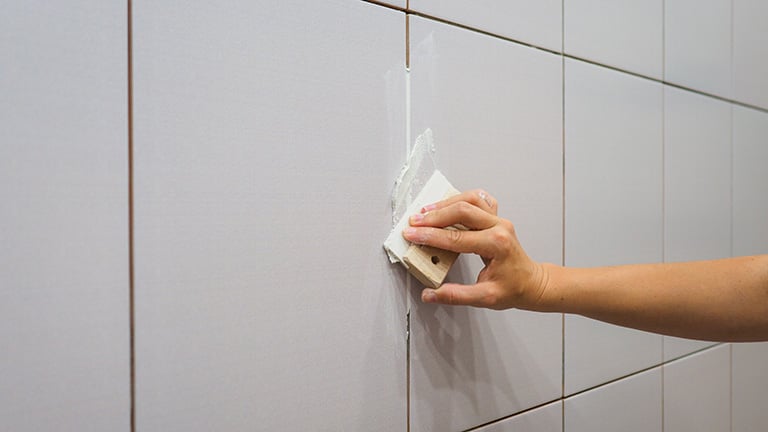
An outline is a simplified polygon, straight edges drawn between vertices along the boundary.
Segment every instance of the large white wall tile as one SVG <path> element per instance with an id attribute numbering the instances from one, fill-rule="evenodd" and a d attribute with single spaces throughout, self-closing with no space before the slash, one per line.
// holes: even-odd
<path id="1" fill-rule="evenodd" d="M 733 0 L 733 97 L 737 100 L 768 109 L 768 32 L 765 24 L 768 20 L 768 2 L 761 0 Z"/>
<path id="2" fill-rule="evenodd" d="M 662 89 L 659 83 L 654 82 L 578 61 L 565 59 L 565 265 L 581 267 L 662 261 Z M 660 336 L 601 323 L 576 316 L 565 316 L 565 393 L 569 394 L 659 363 L 661 359 L 662 342 Z"/>
<path id="3" fill-rule="evenodd" d="M 274 430 L 404 430 L 406 426 L 406 294 L 403 271 L 389 264 L 381 245 L 391 227 L 390 193 L 405 154 L 404 14 L 364 2 L 287 0 L 278 2 L 236 1 L 226 7 L 205 3 L 134 1 L 135 170 L 137 429 L 144 431 Z"/>
<path id="4" fill-rule="evenodd" d="M 613 1 L 595 0 L 564 0 L 564 52 L 572 55 L 658 79 L 662 79 L 663 71 L 663 0 L 617 0 Z"/>
<path id="5" fill-rule="evenodd" d="M 730 432 L 731 346 L 725 344 L 664 365 L 663 384 L 664 432 L 697 432 L 701 431 Z"/>
<path id="6" fill-rule="evenodd" d="M 126 14 L 125 3 L 80 0 L 65 2 L 0 2 L 0 173 L 0 338 L 3 346 L 0 358 L 0 430 L 17 432 L 54 430 L 71 431 L 128 431 L 130 427 L 128 224 L 128 182 Z"/>
<path id="7" fill-rule="evenodd" d="M 469 2 L 458 0 L 410 0 L 409 5 L 410 9 L 470 27 L 557 51 L 562 51 L 562 0 L 542 0 L 533 2 L 522 0 L 480 0 Z"/>
<path id="8" fill-rule="evenodd" d="M 747 432 L 768 430 L 768 410 L 766 410 L 766 400 L 768 400 L 768 352 L 768 343 L 747 343 L 743 344 L 732 344 L 732 432 Z"/>
<path id="9" fill-rule="evenodd" d="M 668 336 L 664 336 L 663 349 L 663 357 L 665 362 L 666 362 L 703 349 L 716 344 L 715 342 L 695 340 Z"/>
<path id="10" fill-rule="evenodd" d="M 768 253 L 768 193 L 768 172 L 765 161 L 768 161 L 768 113 L 734 105 L 733 110 L 733 252 L 735 256 Z"/>
<path id="11" fill-rule="evenodd" d="M 568 398 L 564 402 L 564 432 L 572 432 L 619 431 L 626 432 L 662 432 L 662 376 L 660 368 L 656 368 L 606 385 L 590 391 Z"/>
<path id="12" fill-rule="evenodd" d="M 674 83 L 724 97 L 731 97 L 731 29 L 731 0 L 665 0 L 664 41 L 664 77 L 665 81 Z"/>
<path id="13" fill-rule="evenodd" d="M 681 261 L 725 258 L 731 256 L 731 107 L 729 103 L 671 87 L 665 87 L 664 159 L 665 167 L 665 240 L 664 247 L 666 261 Z"/>
<path id="14" fill-rule="evenodd" d="M 421 18 L 411 18 L 411 41 L 412 138 L 428 127 L 434 131 L 437 167 L 460 189 L 485 188 L 499 200 L 500 215 L 515 222 L 522 243 L 535 259 L 560 263 L 562 250 L 562 107 L 561 58 L 555 55 Z M 412 429 L 423 431 L 432 430 L 441 431 L 466 429 L 557 398 L 561 393 L 561 316 L 557 314 L 537 314 L 518 311 L 501 312 L 420 304 L 420 290 L 414 279 L 414 309 L 411 314 Z M 477 257 L 464 256 L 459 260 L 448 279 L 473 283 L 482 265 Z"/>
<path id="15" fill-rule="evenodd" d="M 548 432 L 562 432 L 563 428 L 563 406 L 561 400 L 509 418 L 478 429 L 477 432 L 516 432 L 525 431 Z"/>

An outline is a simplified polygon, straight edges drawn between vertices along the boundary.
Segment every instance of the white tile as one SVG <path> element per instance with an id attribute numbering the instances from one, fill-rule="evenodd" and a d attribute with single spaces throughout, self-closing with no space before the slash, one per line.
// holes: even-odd
<path id="1" fill-rule="evenodd" d="M 768 113 L 741 107 L 733 106 L 733 252 L 736 256 L 768 253 L 768 192 L 768 171 L 765 166 L 765 162 L 768 158 L 768 146 L 765 141 L 768 136 Z"/>
<path id="2" fill-rule="evenodd" d="M 620 380 L 581 394 L 565 399 L 564 404 L 564 432 L 572 432 L 619 431 L 626 432 L 662 432 L 662 376 L 660 367 L 648 371 Z"/>
<path id="3" fill-rule="evenodd" d="M 664 77 L 666 81 L 727 98 L 731 97 L 731 56 L 732 52 L 731 45 L 731 0 L 667 0 L 663 2 L 665 7 L 664 34 Z"/>
<path id="4" fill-rule="evenodd" d="M 703 349 L 716 344 L 715 342 L 703 341 L 667 336 L 663 336 L 663 360 L 666 362 Z"/>
<path id="5" fill-rule="evenodd" d="M 0 431 L 129 431 L 130 423 L 128 228 L 126 10 L 124 3 L 77 0 L 68 2 L 3 2 L 0 8 L 0 172 L 0 339 L 3 346 L 0 358 Z"/>
<path id="6" fill-rule="evenodd" d="M 663 379 L 664 432 L 697 432 L 701 431 L 730 432 L 730 381 L 731 363 L 730 345 L 725 344 L 664 365 Z"/>
<path id="7" fill-rule="evenodd" d="M 506 419 L 478 429 L 477 432 L 516 432 L 525 431 L 548 432 L 562 432 L 563 428 L 563 406 L 561 400 Z"/>
<path id="8" fill-rule="evenodd" d="M 280 430 L 404 430 L 406 426 L 406 293 L 403 272 L 389 263 L 381 245 L 391 227 L 390 190 L 405 156 L 404 14 L 365 2 L 288 0 L 277 2 L 236 1 L 226 7 L 205 3 L 134 1 L 135 170 L 137 431 Z"/>
<path id="9" fill-rule="evenodd" d="M 768 33 L 765 29 L 765 24 L 768 20 L 768 2 L 761 0 L 733 0 L 733 96 L 737 100 L 768 109 Z"/>
<path id="10" fill-rule="evenodd" d="M 409 0 L 409 9 L 481 30 L 560 52 L 562 48 L 562 0 L 542 0 L 533 2 L 522 0 L 478 0 L 470 2 L 459 0 Z"/>
<path id="11" fill-rule="evenodd" d="M 598 266 L 628 263 L 660 262 L 662 258 L 662 91 L 661 84 L 574 60 L 565 60 L 565 265 L 580 267 Z M 565 316 L 565 393 L 570 394 L 662 362 L 662 336 L 625 329 L 576 316 Z"/>
<path id="12" fill-rule="evenodd" d="M 663 0 L 617 0 L 613 1 L 593 0 L 564 0 L 564 51 L 569 54 L 661 80 L 663 72 Z"/>
<path id="13" fill-rule="evenodd" d="M 411 39 L 412 132 L 414 136 L 429 127 L 434 131 L 437 167 L 460 189 L 485 188 L 499 200 L 500 215 L 515 222 L 521 242 L 535 259 L 560 263 L 562 250 L 562 106 L 561 59 L 555 55 L 421 18 L 411 18 Z M 502 312 L 421 304 L 418 296 L 421 291 L 414 279 L 414 302 L 411 314 L 411 378 L 412 428 L 419 431 L 464 429 L 494 420 L 557 398 L 561 393 L 562 322 L 560 314 L 537 314 L 518 311 Z M 463 256 L 449 275 L 449 280 L 474 282 L 482 264 L 477 257 Z"/>
<path id="14" fill-rule="evenodd" d="M 732 361 L 732 432 L 747 432 L 768 430 L 768 410 L 766 410 L 766 400 L 768 400 L 768 352 L 768 343 L 747 343 L 743 344 L 733 344 Z"/>
<path id="15" fill-rule="evenodd" d="M 731 256 L 731 107 L 729 103 L 671 87 L 665 87 L 664 159 L 665 167 L 665 260 L 669 262 L 725 258 Z"/>

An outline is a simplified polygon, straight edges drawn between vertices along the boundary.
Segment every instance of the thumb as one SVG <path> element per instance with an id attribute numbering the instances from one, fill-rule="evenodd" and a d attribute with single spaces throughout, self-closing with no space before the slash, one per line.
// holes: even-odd
<path id="1" fill-rule="evenodd" d="M 444 284 L 437 289 L 423 289 L 421 298 L 424 303 L 432 303 L 454 305 L 462 305 L 491 308 L 495 303 L 495 296 L 492 284 L 489 282 L 481 282 L 474 285 L 448 284 Z"/>

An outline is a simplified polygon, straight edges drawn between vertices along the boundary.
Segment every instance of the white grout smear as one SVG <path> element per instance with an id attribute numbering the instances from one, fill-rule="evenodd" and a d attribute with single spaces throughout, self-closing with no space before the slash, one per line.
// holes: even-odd
<path id="1" fill-rule="evenodd" d="M 403 216 L 407 207 L 412 203 L 414 199 L 423 188 L 436 169 L 435 161 L 433 156 L 436 150 L 431 129 L 426 129 L 423 133 L 418 136 L 407 160 L 400 172 L 395 182 L 392 199 L 393 221 L 393 226 L 395 226 Z"/>

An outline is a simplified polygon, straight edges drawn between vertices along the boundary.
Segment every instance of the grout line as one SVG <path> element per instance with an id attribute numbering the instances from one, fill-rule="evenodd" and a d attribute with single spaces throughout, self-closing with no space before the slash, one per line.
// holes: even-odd
<path id="1" fill-rule="evenodd" d="M 561 55 L 566 58 L 576 60 L 615 71 L 625 73 L 637 77 L 660 83 L 671 87 L 683 90 L 758 111 L 768 113 L 768 107 L 761 107 L 744 102 L 710 93 L 679 84 L 673 83 L 639 73 L 574 55 L 566 53 L 564 49 L 564 41 L 562 52 L 543 47 L 516 39 L 504 36 L 488 31 L 479 29 L 442 18 L 437 17 L 424 13 L 398 7 L 393 5 L 385 4 L 375 0 L 361 0 L 365 2 L 387 8 L 404 12 L 408 15 L 412 15 L 449 25 L 470 31 L 538 50 L 552 54 Z M 731 73 L 733 77 L 733 66 Z M 733 58 L 733 51 L 731 55 Z"/>
<path id="2" fill-rule="evenodd" d="M 362 2 L 391 9 L 399 11 L 405 12 L 407 8 L 408 7 L 404 8 L 391 4 L 385 3 L 381 1 L 377 0 L 362 0 Z"/>
<path id="3" fill-rule="evenodd" d="M 667 167 L 666 153 L 667 148 L 666 135 L 666 130 L 667 126 L 666 121 L 666 99 L 667 87 L 662 86 L 661 123 L 662 128 L 661 144 L 661 155 L 662 169 L 661 176 L 662 182 L 661 189 L 661 218 L 662 224 L 661 243 L 662 247 L 661 256 L 661 262 L 667 262 L 666 237 L 667 239 L 667 212 L 666 214 L 667 202 L 666 200 L 667 196 L 667 177 L 666 173 Z"/>
<path id="4" fill-rule="evenodd" d="M 136 432 L 136 399 L 135 350 L 135 304 L 134 300 L 135 280 L 134 245 L 134 200 L 133 153 L 133 51 L 132 0 L 127 0 L 127 94 L 128 113 L 127 111 L 128 131 L 128 246 L 129 288 L 129 343 L 130 359 L 129 363 L 130 375 L 130 432 Z"/>
<path id="5" fill-rule="evenodd" d="M 729 430 L 732 432 L 733 430 L 733 345 L 732 342 L 729 346 L 729 408 Z"/>
<path id="6" fill-rule="evenodd" d="M 562 105 L 561 118 L 562 123 L 561 136 L 561 151 L 562 173 L 561 205 L 562 209 L 561 240 L 561 265 L 565 266 L 566 223 L 566 203 L 565 194 L 566 184 L 565 177 L 566 173 L 565 144 L 565 59 L 561 54 L 561 101 Z M 565 396 L 565 338 L 566 332 L 565 319 L 565 314 L 561 312 L 561 397 Z M 563 426 L 564 424 L 564 416 L 563 418 Z"/>
<path id="7" fill-rule="evenodd" d="M 412 279 L 406 271 L 406 308 L 407 312 L 406 317 L 406 431 L 411 432 L 411 311 L 412 301 L 411 297 L 412 289 Z M 411 150 L 411 93 L 410 60 L 410 23 L 409 16 L 406 12 L 405 17 L 405 43 L 406 47 L 405 78 L 405 136 L 405 158 L 409 157 Z M 402 216 L 407 218 L 407 215 Z"/>
<path id="8" fill-rule="evenodd" d="M 661 73 L 662 79 L 662 83 L 666 78 L 666 0 L 662 0 L 662 10 L 661 14 L 662 26 L 662 45 L 661 49 L 662 55 L 662 69 Z"/>
<path id="9" fill-rule="evenodd" d="M 519 416 L 528 413 L 532 411 L 558 402 L 558 401 L 562 402 L 561 398 L 551 400 L 512 414 L 492 420 L 482 424 L 474 426 L 468 429 L 462 430 L 465 432 L 477 431 L 487 426 L 500 422 L 504 421 L 513 417 Z"/>
<path id="10" fill-rule="evenodd" d="M 734 108 L 731 104 L 729 112 L 730 114 L 730 137 L 730 171 L 729 175 L 730 179 L 730 195 L 729 200 L 730 212 L 729 216 L 730 230 L 730 256 L 734 257 L 734 185 L 735 157 L 734 122 Z"/>

